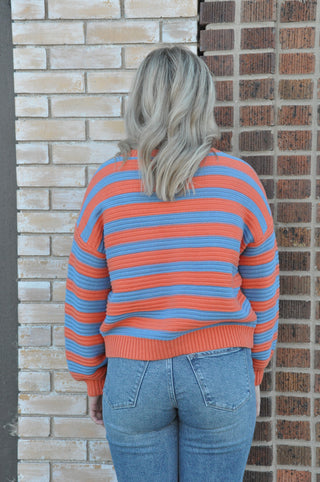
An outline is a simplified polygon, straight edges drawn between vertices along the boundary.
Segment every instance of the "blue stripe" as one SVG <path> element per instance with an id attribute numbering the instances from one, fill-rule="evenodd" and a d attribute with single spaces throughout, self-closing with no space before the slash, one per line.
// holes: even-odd
<path id="1" fill-rule="evenodd" d="M 65 326 L 75 333 L 75 334 L 83 336 L 93 336 L 99 334 L 99 330 L 101 325 L 101 322 L 94 323 L 92 322 L 89 323 L 85 322 L 81 322 L 77 320 L 67 313 L 65 316 Z"/>
<path id="2" fill-rule="evenodd" d="M 148 252 L 171 249 L 196 248 L 208 248 L 215 247 L 219 248 L 223 247 L 230 250 L 239 251 L 240 242 L 234 238 L 219 236 L 197 236 L 195 237 L 185 237 L 173 238 L 155 239 L 143 241 L 131 242 L 127 242 L 116 245 L 107 249 L 107 256 L 109 260 L 117 256 L 143 252 Z"/>
<path id="3" fill-rule="evenodd" d="M 220 273 L 233 275 L 237 272 L 237 268 L 233 264 L 224 262 L 202 261 L 192 261 L 188 262 L 178 262 L 164 263 L 141 266 L 130 268 L 122 268 L 117 270 L 113 270 L 111 274 L 112 280 L 124 279 L 145 276 L 155 274 L 165 274 L 175 272 L 193 271 L 196 272 L 213 272 L 218 274 Z"/>
<path id="4" fill-rule="evenodd" d="M 105 349 L 103 341 L 102 342 L 102 343 L 98 345 L 86 346 L 81 345 L 78 343 L 70 339 L 66 339 L 65 342 L 66 350 L 81 356 L 89 359 L 97 356 L 102 355 L 105 353 Z"/>
<path id="5" fill-rule="evenodd" d="M 83 275 L 77 272 L 73 266 L 69 265 L 68 272 L 68 278 L 81 288 L 94 291 L 108 289 L 110 285 L 109 277 L 105 278 L 95 278 Z"/>
<path id="6" fill-rule="evenodd" d="M 175 339 L 183 335 L 204 329 L 216 326 L 223 325 L 219 323 L 217 324 L 207 325 L 201 328 L 197 328 L 178 332 L 168 331 L 152 330 L 142 329 L 130 327 L 117 327 L 107 332 L 104 336 L 113 335 L 129 336 L 133 337 L 162 340 L 170 340 Z M 241 326 L 252 326 L 252 323 L 241 323 L 240 327 Z M 233 323 L 223 323 L 224 326 L 229 325 L 235 325 L 239 326 L 238 324 L 231 322 Z"/>
<path id="7" fill-rule="evenodd" d="M 77 311 L 85 313 L 100 313 L 105 312 L 106 306 L 106 299 L 100 300 L 84 300 L 78 297 L 72 292 L 70 290 L 66 290 L 66 303 L 74 307 Z"/>
<path id="8" fill-rule="evenodd" d="M 74 254 L 78 261 L 91 267 L 100 269 L 102 268 L 106 268 L 106 260 L 89 253 L 80 247 L 78 243 L 77 243 L 75 239 L 72 244 L 72 253 Z"/>
<path id="9" fill-rule="evenodd" d="M 108 222 L 104 226 L 104 233 L 107 235 L 124 230 L 129 230 L 133 228 L 149 227 L 153 227 L 184 224 L 191 224 L 204 222 L 209 223 L 228 223 L 243 229 L 244 225 L 243 221 L 240 215 L 233 214 L 229 214 L 219 211 L 206 211 L 204 212 L 186 212 L 180 213 L 138 216 Z"/>
<path id="10" fill-rule="evenodd" d="M 114 316 L 107 315 L 104 324 L 111 325 L 120 321 L 129 320 L 133 317 L 158 319 L 161 324 L 161 319 L 176 318 L 196 320 L 206 322 L 212 320 L 212 321 L 227 320 L 233 319 L 234 320 L 242 320 L 247 318 L 251 311 L 250 303 L 245 301 L 240 311 L 233 312 L 210 311 L 195 309 L 176 308 L 162 310 L 142 311 L 132 312 Z M 249 325 L 251 326 L 255 326 L 256 322 Z"/>
<path id="11" fill-rule="evenodd" d="M 273 233 L 266 241 L 259 246 L 257 247 L 252 247 L 248 246 L 245 250 L 243 254 L 245 256 L 251 257 L 253 256 L 257 256 L 265 253 L 269 251 L 274 249 L 275 237 Z"/>
<path id="12" fill-rule="evenodd" d="M 242 289 L 246 297 L 252 301 L 266 301 L 270 299 L 275 295 L 279 285 L 277 278 L 274 283 L 269 287 L 250 289 Z"/>
<path id="13" fill-rule="evenodd" d="M 273 260 L 269 262 L 268 263 L 250 266 L 244 265 L 239 265 L 239 273 L 241 274 L 242 278 L 246 278 L 251 279 L 259 278 L 259 279 L 270 276 L 275 272 L 276 265 L 275 260 Z"/>

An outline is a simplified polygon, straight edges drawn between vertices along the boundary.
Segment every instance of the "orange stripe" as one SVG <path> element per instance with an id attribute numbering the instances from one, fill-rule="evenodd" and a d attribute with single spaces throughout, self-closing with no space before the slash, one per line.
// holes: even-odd
<path id="1" fill-rule="evenodd" d="M 66 356 L 67 360 L 75 362 L 75 363 L 89 367 L 94 367 L 98 365 L 104 361 L 105 359 L 105 355 L 100 355 L 96 357 L 90 358 L 80 356 L 67 350 L 66 351 Z"/>
<path id="2" fill-rule="evenodd" d="M 276 293 L 271 299 L 264 301 L 251 301 L 251 305 L 255 312 L 260 312 L 265 311 L 275 306 L 278 300 L 279 296 L 279 291 L 278 289 Z"/>
<path id="3" fill-rule="evenodd" d="M 114 280 L 112 283 L 113 292 L 126 292 L 156 287 L 171 286 L 175 286 L 176 284 L 191 285 L 217 286 L 224 287 L 236 287 L 231 274 L 207 272 L 193 272 L 184 271 L 182 272 L 172 272 L 168 273 L 147 275 L 139 277 Z"/>
<path id="4" fill-rule="evenodd" d="M 79 261 L 73 253 L 71 253 L 70 256 L 69 260 L 69 264 L 75 268 L 77 272 L 81 274 L 89 277 L 98 279 L 102 278 L 106 278 L 108 275 L 108 271 L 105 267 L 101 268 L 92 267 Z"/>
<path id="5" fill-rule="evenodd" d="M 66 289 L 76 294 L 76 296 L 84 300 L 88 300 L 89 301 L 106 299 L 108 294 L 110 290 L 88 290 L 78 287 L 72 280 L 68 278 L 67 281 L 66 285 Z"/>
<path id="6" fill-rule="evenodd" d="M 191 225 L 187 224 L 163 226 L 149 227 L 135 228 L 109 234 L 105 237 L 106 246 L 111 247 L 121 243 L 157 239 L 171 238 L 189 236 L 220 236 L 229 237 L 241 241 L 242 235 L 242 229 L 232 224 L 214 223 L 203 223 L 199 222 Z"/>
<path id="7" fill-rule="evenodd" d="M 74 307 L 67 303 L 65 305 L 65 313 L 71 316 L 76 320 L 87 324 L 94 323 L 98 323 L 103 321 L 105 317 L 105 312 L 96 312 L 92 313 L 80 312 L 74 308 Z"/>
<path id="8" fill-rule="evenodd" d="M 262 333 L 263 333 L 273 328 L 278 318 L 278 312 L 277 315 L 271 320 L 267 322 L 263 323 L 257 323 L 256 327 L 255 328 L 255 333 L 259 334 Z"/>
<path id="9" fill-rule="evenodd" d="M 89 346 L 101 344 L 103 342 L 103 338 L 101 334 L 91 336 L 85 335 L 79 335 L 70 329 L 66 327 L 65 328 L 64 332 L 66 338 L 72 340 L 81 345 L 85 346 Z"/>

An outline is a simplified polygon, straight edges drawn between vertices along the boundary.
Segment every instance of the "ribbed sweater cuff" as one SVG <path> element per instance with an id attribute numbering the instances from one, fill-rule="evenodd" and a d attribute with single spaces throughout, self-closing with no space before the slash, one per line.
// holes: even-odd
<path id="1" fill-rule="evenodd" d="M 90 380 L 86 381 L 87 385 L 87 390 L 88 396 L 95 396 L 102 395 L 103 391 L 104 383 L 105 383 L 105 379 L 100 379 L 96 380 Z"/>
<path id="2" fill-rule="evenodd" d="M 255 378 L 255 386 L 260 385 L 262 381 L 264 373 L 264 369 L 258 368 L 254 368 Z"/>

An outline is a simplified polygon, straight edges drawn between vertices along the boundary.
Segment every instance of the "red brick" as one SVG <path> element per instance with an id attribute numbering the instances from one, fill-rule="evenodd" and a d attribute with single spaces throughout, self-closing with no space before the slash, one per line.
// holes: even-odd
<path id="1" fill-rule="evenodd" d="M 294 416 L 310 416 L 310 399 L 305 397 L 291 396 L 276 396 L 276 409 L 278 415 L 287 416 L 293 415 Z"/>
<path id="2" fill-rule="evenodd" d="M 317 204 L 316 209 L 316 222 L 319 223 L 320 223 L 320 204 Z"/>
<path id="3" fill-rule="evenodd" d="M 310 368 L 310 353 L 309 349 L 295 348 L 287 348 L 278 346 L 276 354 L 276 362 L 278 367 L 285 367 Z"/>
<path id="4" fill-rule="evenodd" d="M 240 54 L 239 58 L 240 64 L 239 71 L 240 69 L 240 75 L 261 74 L 269 74 L 274 73 L 275 69 L 275 54 L 272 52 L 263 52 L 265 53 Z"/>
<path id="5" fill-rule="evenodd" d="M 312 125 L 312 107 L 309 105 L 300 106 L 302 105 L 295 105 L 291 106 L 282 106 L 278 111 L 278 125 Z"/>
<path id="6" fill-rule="evenodd" d="M 273 476 L 272 472 L 265 472 L 258 471 L 260 472 L 255 472 L 250 470 L 246 470 L 244 475 L 243 482 L 258 482 L 256 481 L 263 482 L 273 482 Z"/>
<path id="7" fill-rule="evenodd" d="M 272 179 L 261 179 L 261 182 L 264 188 L 268 199 L 272 199 L 274 196 L 274 180 Z"/>
<path id="8" fill-rule="evenodd" d="M 315 342 L 319 344 L 320 344 L 320 325 L 316 325 L 315 328 Z"/>
<path id="9" fill-rule="evenodd" d="M 209 51 L 228 50 L 232 50 L 234 47 L 234 30 L 232 29 L 216 30 L 210 29 L 208 30 L 204 30 L 200 31 L 200 51 Z"/>
<path id="10" fill-rule="evenodd" d="M 219 23 L 234 22 L 235 18 L 235 1 L 216 1 L 214 2 L 200 2 L 200 25 L 206 25 L 210 23 Z"/>
<path id="11" fill-rule="evenodd" d="M 278 469 L 277 472 L 277 482 L 311 482 L 311 473 L 306 471 L 298 471 L 283 469 Z"/>
<path id="12" fill-rule="evenodd" d="M 293 446 L 279 445 L 277 448 L 277 463 L 281 465 L 287 465 L 291 466 L 294 465 L 311 466 L 311 447 Z"/>
<path id="13" fill-rule="evenodd" d="M 274 2 L 271 0 L 261 0 L 255 1 L 250 0 L 246 1 L 242 1 L 241 10 L 241 22 L 265 22 L 275 20 L 275 16 L 276 14 L 274 6 Z"/>
<path id="14" fill-rule="evenodd" d="M 250 156 L 243 156 L 242 159 L 249 163 L 254 169 L 257 173 L 259 175 L 272 175 L 273 173 L 273 163 L 274 161 L 272 156 L 262 156 L 256 155 L 252 157 Z"/>
<path id="15" fill-rule="evenodd" d="M 265 370 L 263 378 L 261 385 L 261 389 L 263 392 L 267 391 L 271 391 L 273 387 L 273 381 L 272 372 Z"/>
<path id="16" fill-rule="evenodd" d="M 277 183 L 277 197 L 280 199 L 305 199 L 311 196 L 311 181 L 304 179 L 294 179 L 292 180 L 279 180 Z"/>
<path id="17" fill-rule="evenodd" d="M 291 156 L 285 155 L 287 156 L 278 156 L 277 163 L 277 171 L 279 175 L 306 175 L 310 174 L 311 164 L 311 156 L 302 155 L 296 156 L 298 155 L 289 155 Z"/>
<path id="18" fill-rule="evenodd" d="M 215 148 L 220 150 L 224 152 L 230 152 L 232 149 L 232 132 L 222 132 L 221 135 L 220 139 L 215 140 L 213 144 Z"/>
<path id="19" fill-rule="evenodd" d="M 274 79 L 251 79 L 249 80 L 240 80 L 239 85 L 239 94 L 241 100 L 255 99 L 272 100 L 274 99 Z"/>
<path id="20" fill-rule="evenodd" d="M 240 126 L 269 126 L 274 125 L 274 110 L 273 106 L 267 105 L 262 105 L 258 106 L 246 106 L 240 107 Z"/>
<path id="21" fill-rule="evenodd" d="M 320 228 L 316 228 L 315 231 L 315 243 L 316 247 L 320 247 Z"/>
<path id="22" fill-rule="evenodd" d="M 239 146 L 241 151 L 258 151 L 273 150 L 273 135 L 271 131 L 247 131 L 245 132 L 241 132 L 239 136 Z"/>
<path id="23" fill-rule="evenodd" d="M 203 57 L 211 72 L 216 76 L 233 76 L 234 70 L 233 55 L 212 55 Z"/>
<path id="24" fill-rule="evenodd" d="M 311 306 L 309 301 L 301 300 L 288 300 L 282 299 L 279 303 L 279 314 L 280 318 L 289 319 L 306 319 L 306 320 L 310 319 L 311 311 Z"/>
<path id="25" fill-rule="evenodd" d="M 306 421 L 299 421 L 277 420 L 277 437 L 280 439 L 303 440 L 310 440 L 310 422 Z"/>
<path id="26" fill-rule="evenodd" d="M 310 343 L 310 329 L 309 325 L 285 323 L 280 323 L 278 330 L 278 339 L 280 343 Z"/>
<path id="27" fill-rule="evenodd" d="M 271 398 L 262 396 L 261 399 L 260 412 L 260 416 L 263 417 L 271 417 L 272 409 L 272 402 Z"/>
<path id="28" fill-rule="evenodd" d="M 256 423 L 254 435 L 253 439 L 256 441 L 270 441 L 271 439 L 271 424 L 270 422 L 262 421 L 257 421 Z"/>
<path id="29" fill-rule="evenodd" d="M 216 93 L 216 97 L 217 101 L 232 101 L 233 99 L 233 81 L 216 81 L 215 84 Z"/>
<path id="30" fill-rule="evenodd" d="M 310 376 L 308 373 L 292 372 L 276 372 L 276 390 L 280 392 L 303 392 L 308 393 L 310 390 Z"/>
<path id="31" fill-rule="evenodd" d="M 300 203 L 295 202 L 289 203 L 284 203 L 280 202 L 278 205 L 278 212 L 277 219 L 279 222 L 290 223 L 297 223 L 302 222 L 307 223 L 311 221 L 312 204 L 304 202 Z"/>
<path id="32" fill-rule="evenodd" d="M 316 417 L 320 415 L 320 399 L 315 399 L 314 402 L 314 416 Z"/>
<path id="33" fill-rule="evenodd" d="M 309 74 L 314 73 L 315 65 L 315 57 L 313 53 L 302 53 L 290 53 L 280 54 L 279 69 L 280 74 L 286 75 Z"/>
<path id="34" fill-rule="evenodd" d="M 283 295 L 310 295 L 310 277 L 306 276 L 293 275 L 291 276 L 280 276 L 280 294 Z"/>
<path id="35" fill-rule="evenodd" d="M 218 126 L 223 127 L 233 127 L 233 107 L 229 106 L 218 106 L 220 107 L 215 107 L 214 112 L 216 121 Z"/>
<path id="36" fill-rule="evenodd" d="M 279 82 L 279 92 L 280 98 L 285 99 L 297 100 L 302 99 L 312 99 L 313 95 L 313 79 L 304 79 L 300 80 L 294 79 L 281 79 Z"/>
<path id="37" fill-rule="evenodd" d="M 315 350 L 314 355 L 314 368 L 316 369 L 320 369 L 320 350 Z"/>
<path id="38" fill-rule="evenodd" d="M 250 465 L 267 466 L 271 466 L 272 464 L 272 451 L 271 447 L 267 446 L 252 446 L 250 452 L 247 463 Z"/>
<path id="39" fill-rule="evenodd" d="M 315 40 L 315 28 L 311 27 L 303 27 L 301 28 L 288 28 L 280 29 L 280 34 L 279 38 L 282 49 L 300 49 L 313 48 Z"/>
<path id="40" fill-rule="evenodd" d="M 318 393 L 320 392 L 320 374 L 316 373 L 315 376 L 314 391 Z"/>
<path id="41" fill-rule="evenodd" d="M 304 131 L 296 130 L 294 131 L 280 131 L 278 134 L 278 146 L 280 150 L 310 150 L 312 145 L 312 131 Z"/>
<path id="42" fill-rule="evenodd" d="M 310 267 L 310 253 L 306 252 L 283 251 L 279 253 L 280 271 L 309 271 Z"/>
<path id="43" fill-rule="evenodd" d="M 315 287 L 315 294 L 316 296 L 320 296 L 320 278 L 318 277 L 316 278 Z M 317 254 L 319 254 L 318 252 Z"/>
<path id="44" fill-rule="evenodd" d="M 309 247 L 311 242 L 311 230 L 307 228 L 297 227 L 279 227 L 277 230 L 277 239 L 279 247 Z"/>
<path id="45" fill-rule="evenodd" d="M 264 27 L 262 28 L 245 28 L 241 30 L 241 49 L 252 49 L 275 48 L 275 29 L 272 27 Z"/>
<path id="46" fill-rule="evenodd" d="M 283 22 L 315 21 L 316 19 L 316 7 L 317 3 L 313 0 L 294 0 L 292 1 L 286 1 L 281 5 L 280 16 L 280 21 Z"/>
<path id="47" fill-rule="evenodd" d="M 316 252 L 316 269 L 319 270 L 320 270 L 320 252 Z"/>

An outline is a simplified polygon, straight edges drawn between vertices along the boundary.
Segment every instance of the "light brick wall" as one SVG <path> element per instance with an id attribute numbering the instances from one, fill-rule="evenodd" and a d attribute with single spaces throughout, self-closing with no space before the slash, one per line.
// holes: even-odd
<path id="1" fill-rule="evenodd" d="M 76 217 L 88 181 L 100 163 L 114 155 L 117 150 L 117 142 L 123 134 L 123 117 L 125 101 L 137 65 L 148 52 L 159 45 L 171 43 L 187 44 L 196 52 L 198 2 L 194 0 L 148 2 L 140 0 L 12 0 L 16 108 L 18 233 L 19 321 L 19 391 L 19 480 L 24 482 L 69 481 L 116 481 L 103 429 L 93 424 L 87 415 L 87 402 L 85 384 L 74 381 L 67 372 L 63 344 L 63 306 L 67 263 Z"/>

